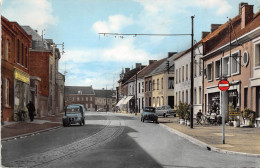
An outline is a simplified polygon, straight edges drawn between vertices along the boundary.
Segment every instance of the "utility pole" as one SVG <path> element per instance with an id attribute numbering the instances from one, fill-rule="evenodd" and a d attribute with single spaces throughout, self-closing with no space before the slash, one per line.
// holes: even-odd
<path id="1" fill-rule="evenodd" d="M 135 115 L 137 115 L 138 106 L 137 105 L 137 74 L 138 72 L 136 68 L 136 80 L 135 93 Z"/>
<path id="2" fill-rule="evenodd" d="M 191 76 L 190 74 L 191 78 L 191 91 L 190 89 L 191 95 L 190 114 L 190 119 L 191 125 L 190 123 L 190 128 L 193 128 L 193 91 L 194 85 L 193 70 L 193 61 L 194 63 L 193 58 L 194 57 L 193 54 L 194 56 L 193 51 L 193 40 L 194 42 L 193 38 L 194 36 L 193 29 L 194 31 L 193 24 L 194 16 L 191 16 L 192 22 L 192 28 L 191 32 L 192 30 L 191 37 L 191 70 L 190 68 Z"/>
<path id="3" fill-rule="evenodd" d="M 108 110 L 107 105 L 107 85 L 106 88 L 106 114 L 107 112 L 107 108 Z"/>

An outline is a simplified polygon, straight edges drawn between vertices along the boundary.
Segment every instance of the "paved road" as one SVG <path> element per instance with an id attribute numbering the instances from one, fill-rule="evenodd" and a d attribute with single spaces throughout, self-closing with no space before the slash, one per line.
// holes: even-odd
<path id="1" fill-rule="evenodd" d="M 111 167 L 115 168 L 130 167 L 136 168 L 137 167 L 200 167 L 256 167 L 260 166 L 260 158 L 242 156 L 238 155 L 222 154 L 215 152 L 205 150 L 174 134 L 169 132 L 158 124 L 150 123 L 146 122 L 142 123 L 139 118 L 131 116 L 109 113 L 98 113 L 88 112 L 86 115 L 86 125 L 82 127 L 76 126 L 63 128 L 39 134 L 34 136 L 2 143 L 2 161 L 5 166 L 22 167 L 78 167 L 105 167 L 103 168 Z"/>

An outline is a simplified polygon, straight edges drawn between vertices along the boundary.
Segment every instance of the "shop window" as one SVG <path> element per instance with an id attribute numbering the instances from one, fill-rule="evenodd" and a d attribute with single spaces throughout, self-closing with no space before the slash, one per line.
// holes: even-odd
<path id="1" fill-rule="evenodd" d="M 213 70 L 212 72 L 213 67 L 211 66 L 214 64 L 210 63 L 208 64 L 207 65 L 207 79 L 208 81 L 212 81 L 212 74 Z"/>
<path id="2" fill-rule="evenodd" d="M 255 67 L 256 67 L 260 66 L 260 43 L 256 44 L 255 45 L 255 55 L 254 60 L 255 58 L 254 63 L 255 61 Z"/>
<path id="3" fill-rule="evenodd" d="M 239 52 L 235 52 L 237 53 L 232 54 L 231 61 L 231 71 L 232 75 L 236 75 L 239 74 L 240 68 L 240 56 Z"/>
<path id="4" fill-rule="evenodd" d="M 10 94 L 9 96 L 10 92 L 9 93 L 10 89 L 9 80 L 5 78 L 4 79 L 3 83 L 4 87 L 3 85 L 4 89 L 4 106 L 7 107 L 9 106 L 9 98 Z"/>
<path id="5" fill-rule="evenodd" d="M 229 60 L 229 56 L 225 57 L 222 59 L 222 75 L 225 76 L 230 76 L 230 71 Z"/>
<path id="6" fill-rule="evenodd" d="M 221 76 L 221 59 L 216 61 L 215 62 L 215 79 L 219 79 Z"/>

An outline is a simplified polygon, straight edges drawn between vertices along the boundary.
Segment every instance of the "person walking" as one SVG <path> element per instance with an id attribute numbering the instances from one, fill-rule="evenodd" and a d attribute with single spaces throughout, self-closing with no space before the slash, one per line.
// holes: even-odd
<path id="1" fill-rule="evenodd" d="M 28 105 L 27 103 L 27 108 L 29 112 L 29 116 L 31 121 L 32 122 L 34 118 L 35 108 L 34 103 L 33 105 L 32 101 L 29 101 Z"/>

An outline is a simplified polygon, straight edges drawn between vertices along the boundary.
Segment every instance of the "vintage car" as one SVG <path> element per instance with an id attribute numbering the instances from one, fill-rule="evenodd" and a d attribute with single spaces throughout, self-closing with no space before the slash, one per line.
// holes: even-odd
<path id="1" fill-rule="evenodd" d="M 63 125 L 64 127 L 69 126 L 72 124 L 79 124 L 80 126 L 85 125 L 85 109 L 83 105 L 79 104 L 71 104 L 73 105 L 68 105 L 65 109 L 65 113 L 62 119 Z"/>
<path id="2" fill-rule="evenodd" d="M 97 109 L 97 112 L 105 112 L 105 109 L 101 108 Z"/>
<path id="3" fill-rule="evenodd" d="M 141 114 L 141 121 L 144 122 L 145 120 L 152 121 L 155 123 L 158 123 L 158 117 L 156 113 L 155 114 L 155 109 L 154 107 L 146 106 L 148 107 L 144 107 Z"/>
<path id="4" fill-rule="evenodd" d="M 176 118 L 176 113 L 174 109 L 172 109 L 169 105 L 165 105 L 163 106 L 157 107 L 156 110 L 156 114 L 159 116 L 167 117 L 171 115 L 175 116 Z"/>

